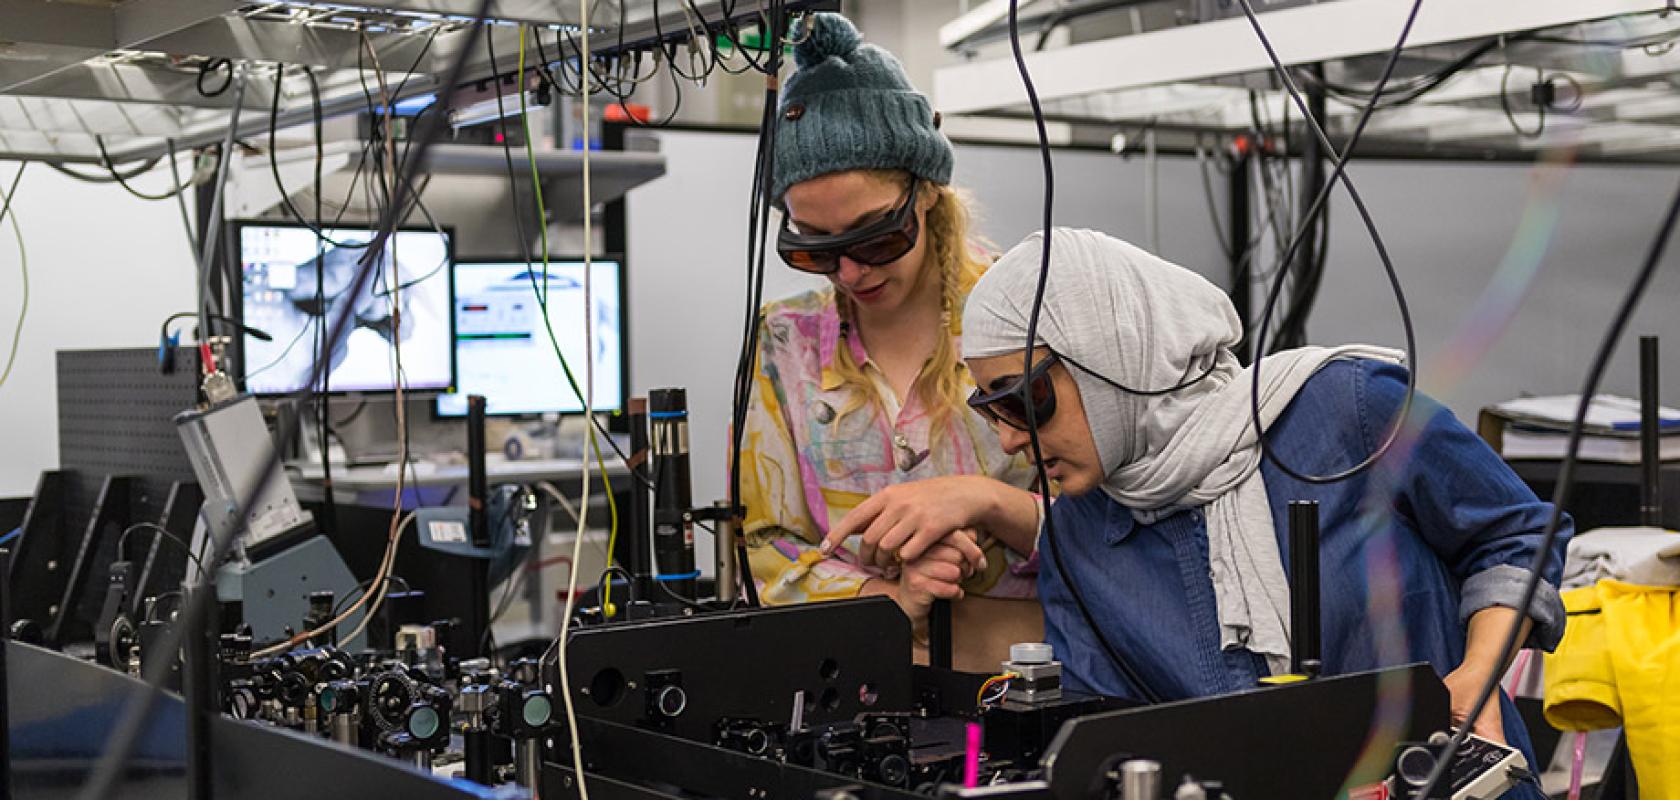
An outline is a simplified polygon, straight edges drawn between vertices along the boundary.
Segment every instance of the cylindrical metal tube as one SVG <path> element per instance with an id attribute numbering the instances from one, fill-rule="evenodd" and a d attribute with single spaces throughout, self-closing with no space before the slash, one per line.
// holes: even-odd
<path id="1" fill-rule="evenodd" d="M 515 760 L 517 785 L 527 788 L 534 788 L 540 777 L 542 764 L 542 753 L 540 740 L 534 737 L 516 740 L 516 756 Z"/>
<path id="2" fill-rule="evenodd" d="M 724 511 L 718 518 L 715 524 L 716 535 L 714 543 L 714 572 L 716 583 L 716 597 L 720 602 L 733 603 L 738 595 L 739 568 L 736 545 L 738 537 L 733 515 L 727 512 L 729 505 L 727 500 L 716 502 L 713 506 Z"/>
<path id="3" fill-rule="evenodd" d="M 491 746 L 491 734 L 479 724 L 463 733 L 465 762 L 464 776 L 467 780 L 484 785 L 493 785 L 494 758 Z"/>
<path id="4" fill-rule="evenodd" d="M 949 669 L 953 667 L 953 649 L 954 633 L 952 623 L 952 608 L 950 600 L 935 599 L 932 604 L 927 625 L 929 640 L 929 664 L 934 667 Z"/>
<path id="5" fill-rule="evenodd" d="M 653 389 L 649 394 L 649 415 L 652 453 L 655 470 L 655 496 L 653 520 L 653 536 L 657 570 L 666 587 L 676 594 L 692 600 L 696 595 L 695 566 L 693 549 L 692 494 L 689 458 L 689 435 L 686 390 L 679 388 Z"/>
<path id="6" fill-rule="evenodd" d="M 469 395 L 467 402 L 468 417 L 467 434 L 469 533 L 472 543 L 476 547 L 486 548 L 492 545 L 488 522 L 488 486 L 485 431 L 486 399 L 481 395 Z"/>
<path id="7" fill-rule="evenodd" d="M 188 630 L 184 640 L 183 694 L 188 715 L 187 794 L 188 800 L 209 800 L 213 795 L 211 760 L 214 747 L 212 741 L 212 720 L 221 714 L 217 702 L 214 651 L 211 641 L 216 603 L 212 602 L 196 602 L 195 594 L 213 592 L 213 588 L 201 577 L 189 580 L 186 590 L 185 608 L 198 610 L 179 621 Z M 173 653 L 160 653 L 158 657 L 173 658 Z"/>
<path id="8" fill-rule="evenodd" d="M 1121 800 L 1161 800 L 1161 766 L 1159 762 L 1142 759 L 1133 759 L 1120 764 Z"/>
<path id="9" fill-rule="evenodd" d="M 486 398 L 481 395 L 469 395 L 467 399 L 468 417 L 468 476 L 469 538 L 474 547 L 489 549 L 492 543 L 488 514 L 489 497 L 485 432 Z M 460 628 L 468 645 L 463 655 L 480 655 L 490 623 L 488 559 L 473 558 L 466 561 L 469 598 L 465 624 Z"/>
<path id="10" fill-rule="evenodd" d="M 652 597 L 654 571 L 652 553 L 652 494 L 646 485 L 633 479 L 630 488 L 630 502 L 627 516 L 630 535 L 627 541 L 624 555 L 633 579 L 629 592 L 631 600 L 647 600 Z M 629 399 L 628 410 L 630 466 L 634 472 L 651 476 L 647 397 L 637 397 Z"/>
<path id="11" fill-rule="evenodd" d="M 1641 520 L 1645 526 L 1662 527 L 1661 468 L 1661 437 L 1659 405 L 1660 388 L 1659 379 L 1658 340 L 1656 336 L 1643 336 L 1640 341 L 1641 465 Z"/>
<path id="12" fill-rule="evenodd" d="M 408 761 L 417 769 L 427 772 L 431 772 L 432 768 L 432 760 L 431 753 L 428 749 L 421 748 L 408 753 Z"/>
<path id="13" fill-rule="evenodd" d="M 331 738 L 338 743 L 350 747 L 354 747 L 358 745 L 357 729 L 356 722 L 353 715 L 349 713 L 339 713 L 331 715 Z"/>

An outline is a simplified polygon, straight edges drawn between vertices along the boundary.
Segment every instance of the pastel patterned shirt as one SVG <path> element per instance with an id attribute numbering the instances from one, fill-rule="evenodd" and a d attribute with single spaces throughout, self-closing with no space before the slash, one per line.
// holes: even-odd
<path id="1" fill-rule="evenodd" d="M 849 548 L 830 559 L 819 559 L 815 551 L 824 534 L 873 493 L 895 484 L 954 474 L 986 475 L 1017 487 L 1029 487 L 1034 474 L 1025 459 L 1004 454 L 988 422 L 966 405 L 953 412 L 948 423 L 936 426 L 915 390 L 898 399 L 855 335 L 844 334 L 835 301 L 832 286 L 767 304 L 763 315 L 753 399 L 745 424 L 742 449 L 742 499 L 746 509 L 745 535 L 751 568 L 766 604 L 853 597 L 877 571 L 860 565 Z M 1001 542 L 982 537 L 989 568 L 964 584 L 965 591 L 998 598 L 1034 597 L 1036 564 L 1009 550 Z M 834 368 L 839 347 L 850 347 L 853 359 L 875 383 L 882 404 L 859 404 Z"/>

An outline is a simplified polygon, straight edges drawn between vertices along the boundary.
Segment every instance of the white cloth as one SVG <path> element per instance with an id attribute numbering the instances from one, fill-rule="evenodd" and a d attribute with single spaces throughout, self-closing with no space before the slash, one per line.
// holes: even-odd
<path id="1" fill-rule="evenodd" d="M 1289 658 L 1289 596 L 1266 490 L 1259 468 L 1262 456 L 1251 420 L 1252 377 L 1229 350 L 1242 336 L 1239 318 L 1224 292 L 1198 275 L 1125 242 L 1095 231 L 1058 228 L 1036 342 L 1116 382 L 1140 392 L 1181 385 L 1207 372 L 1207 378 L 1160 397 L 1124 392 L 1070 365 L 1106 477 L 1102 489 L 1145 524 L 1180 510 L 1206 506 L 1209 557 L 1223 649 L 1245 647 L 1264 656 L 1275 675 L 1286 670 Z M 1042 256 L 1042 234 L 1034 234 L 1001 258 L 972 290 L 964 310 L 964 358 L 1022 353 Z M 1353 358 L 1403 362 L 1403 354 L 1383 347 L 1353 345 L 1331 348 L 1301 348 L 1264 358 L 1259 408 L 1264 426 L 1275 422 L 1310 376 L 1332 359 Z"/>
<path id="2" fill-rule="evenodd" d="M 1680 586 L 1680 533 L 1651 527 L 1627 527 L 1623 528 L 1602 528 L 1572 537 L 1568 545 L 1561 585 L 1563 589 L 1581 588 L 1607 578 L 1636 585 L 1655 586 Z"/>

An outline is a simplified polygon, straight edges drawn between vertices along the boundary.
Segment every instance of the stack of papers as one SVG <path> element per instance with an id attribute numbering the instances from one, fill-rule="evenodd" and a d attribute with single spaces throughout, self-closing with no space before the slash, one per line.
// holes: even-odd
<path id="1" fill-rule="evenodd" d="M 1503 420 L 1502 455 L 1508 459 L 1560 459 L 1565 455 L 1569 431 L 1579 404 L 1579 395 L 1522 398 L 1501 403 L 1487 410 L 1491 415 Z M 1633 399 L 1611 395 L 1595 395 L 1589 407 L 1579 456 L 1582 460 L 1627 463 L 1637 463 L 1642 459 L 1639 436 L 1641 424 L 1639 402 Z M 1680 460 L 1680 410 L 1661 406 L 1659 410 L 1660 450 L 1662 460 Z"/>

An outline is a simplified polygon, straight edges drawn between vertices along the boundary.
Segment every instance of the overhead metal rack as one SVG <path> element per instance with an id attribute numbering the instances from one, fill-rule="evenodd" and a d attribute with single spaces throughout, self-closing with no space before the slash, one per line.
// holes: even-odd
<path id="1" fill-rule="evenodd" d="M 478 83 L 492 75 L 484 41 L 466 42 L 475 0 L 365 0 L 358 2 L 199 0 L 8 0 L 0 3 L 0 157 L 101 163 L 100 142 L 114 163 L 157 158 L 173 143 L 181 149 L 218 141 L 228 128 L 234 92 L 217 91 L 237 74 L 247 82 L 237 137 L 268 129 L 274 100 L 276 64 L 288 65 L 279 80 L 279 127 L 307 121 L 314 113 L 306 67 L 320 85 L 322 114 L 332 116 L 365 107 L 376 69 L 399 100 L 436 91 L 444 69 L 462 47 L 474 47 L 465 76 Z M 591 11 L 591 49 L 595 55 L 710 34 L 728 27 L 750 27 L 762 20 L 763 6 L 753 0 L 704 0 L 656 5 L 650 0 L 598 0 Z M 509 62 L 523 31 L 531 26 L 550 35 L 579 29 L 576 0 L 498 0 L 485 30 Z M 835 6 L 836 2 L 787 1 L 788 11 Z"/>
<path id="2" fill-rule="evenodd" d="M 1413 99 L 1380 109 L 1368 127 L 1361 150 L 1428 156 L 1529 157 L 1540 151 L 1570 146 L 1581 157 L 1610 160 L 1680 161 L 1680 52 L 1680 15 L 1664 0 L 1452 0 L 1424 3 L 1384 101 L 1406 97 L 1405 89 L 1458 69 Z M 1021 25 L 1036 34 L 1072 17 L 1072 42 L 1025 56 L 1046 116 L 1056 122 L 1173 132 L 1186 136 L 1239 133 L 1256 128 L 1256 120 L 1301 119 L 1272 74 L 1272 65 L 1248 21 L 1234 3 L 1193 0 L 1150 2 L 1077 1 L 1021 4 L 1036 13 Z M 1359 92 L 1372 86 L 1412 7 L 1412 0 L 1336 0 L 1255 2 L 1261 23 L 1286 66 L 1324 65 L 1325 85 L 1345 90 L 1329 94 L 1326 127 L 1333 137 L 1347 136 L 1364 104 Z M 943 114 L 1024 119 L 1030 111 L 1014 61 L 1007 55 L 976 57 L 995 38 L 1008 3 L 985 3 L 941 30 L 942 43 L 974 58 L 936 71 L 934 99 Z M 1127 22 L 1128 33 L 1091 38 L 1103 15 Z M 1561 94 L 1548 109 L 1537 105 L 1530 91 L 1539 82 Z"/>

